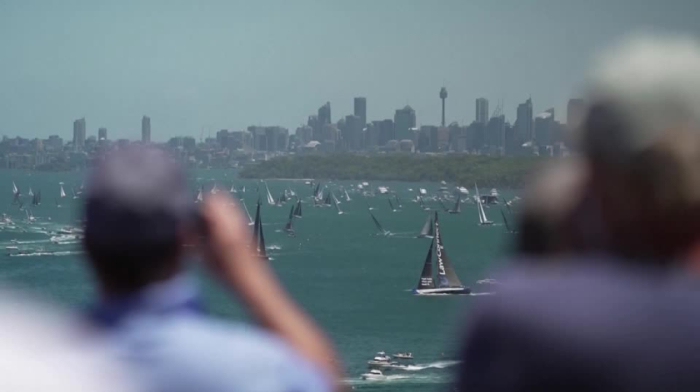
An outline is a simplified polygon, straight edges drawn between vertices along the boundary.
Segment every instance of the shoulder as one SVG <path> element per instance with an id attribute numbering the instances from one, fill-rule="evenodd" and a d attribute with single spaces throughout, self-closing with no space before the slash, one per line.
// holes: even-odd
<path id="1" fill-rule="evenodd" d="M 162 390 L 175 391 L 203 390 L 214 391 L 236 390 L 241 391 L 329 391 L 331 385 L 325 374 L 305 359 L 301 357 L 279 338 L 256 327 L 242 324 L 234 324 L 210 318 L 189 315 L 171 319 L 159 326 L 157 331 L 147 343 L 146 351 L 139 356 L 137 365 L 148 365 L 147 374 Z"/>

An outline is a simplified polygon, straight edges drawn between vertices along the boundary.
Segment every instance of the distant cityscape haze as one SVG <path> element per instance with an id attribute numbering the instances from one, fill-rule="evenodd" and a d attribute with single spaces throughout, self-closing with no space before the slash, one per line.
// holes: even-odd
<path id="1" fill-rule="evenodd" d="M 532 97 L 534 116 L 552 107 L 563 122 L 569 98 L 577 96 L 588 65 L 596 50 L 629 32 L 644 29 L 700 34 L 700 1 L 684 0 L 666 2 L 633 0 L 573 2 L 534 0 L 484 1 L 444 0 L 439 2 L 394 0 L 343 2 L 300 1 L 206 2 L 201 4 L 164 1 L 91 2 L 70 0 L 59 2 L 4 1 L 0 5 L 0 135 L 46 138 L 54 133 L 70 140 L 73 120 L 86 117 L 88 136 L 97 134 L 100 127 L 108 128 L 110 138 L 142 139 L 140 119 L 145 115 L 152 117 L 151 140 L 163 142 L 176 135 L 214 137 L 218 129 L 244 130 L 251 125 L 278 125 L 293 131 L 328 100 L 333 106 L 333 122 L 353 112 L 353 97 L 366 97 L 367 122 L 393 118 L 395 111 L 409 104 L 416 112 L 417 126 L 441 124 L 440 86 L 447 86 L 446 124 L 456 121 L 465 126 L 475 120 L 475 99 L 488 98 L 491 112 L 500 100 L 507 120 L 513 123 L 517 105 Z"/>

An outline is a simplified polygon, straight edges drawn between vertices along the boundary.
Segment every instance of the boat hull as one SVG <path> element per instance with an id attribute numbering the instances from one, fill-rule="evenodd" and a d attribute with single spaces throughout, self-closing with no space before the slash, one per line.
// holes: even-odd
<path id="1" fill-rule="evenodd" d="M 470 288 L 466 287 L 449 287 L 447 288 L 423 289 L 414 289 L 413 292 L 414 295 L 467 295 L 471 293 Z"/>

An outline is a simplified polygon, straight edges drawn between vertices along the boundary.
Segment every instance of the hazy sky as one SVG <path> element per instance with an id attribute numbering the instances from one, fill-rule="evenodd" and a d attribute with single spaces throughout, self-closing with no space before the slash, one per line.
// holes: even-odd
<path id="1" fill-rule="evenodd" d="M 513 122 L 516 105 L 531 95 L 537 112 L 554 106 L 558 119 L 565 120 L 565 104 L 581 84 L 590 57 L 601 46 L 630 31 L 646 28 L 700 35 L 700 0 L 653 1 L 643 0 L 493 0 L 477 1 L 463 0 L 231 1 L 71 1 L 0 0 L 0 134 L 44 137 L 54 133 L 70 139 L 73 120 L 85 116 L 89 135 L 96 135 L 98 127 L 108 127 L 110 138 L 140 138 L 140 119 L 145 113 L 151 117 L 153 139 L 163 141 L 174 135 L 214 134 L 219 129 L 241 130 L 250 125 L 283 125 L 292 131 L 327 101 L 331 101 L 333 122 L 350 113 L 354 96 L 367 96 L 369 120 L 393 118 L 394 110 L 409 103 L 416 111 L 419 124 L 439 124 L 440 109 L 439 90 L 443 84 L 448 88 L 447 121 L 471 122 L 474 118 L 474 100 L 481 95 L 489 99 L 492 112 L 498 99 L 503 99 L 506 117 Z"/>

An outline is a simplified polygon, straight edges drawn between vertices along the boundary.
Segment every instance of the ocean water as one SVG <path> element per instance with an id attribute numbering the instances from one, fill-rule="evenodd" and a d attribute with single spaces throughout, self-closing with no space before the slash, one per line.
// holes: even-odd
<path id="1" fill-rule="evenodd" d="M 386 186 L 400 198 L 402 206 L 396 213 L 390 210 L 386 194 L 366 198 L 354 190 L 359 181 L 336 181 L 324 182 L 341 201 L 342 216 L 332 208 L 313 208 L 310 199 L 313 190 L 301 180 L 268 180 L 268 185 L 275 199 L 286 188 L 294 190 L 303 200 L 303 218 L 295 220 L 296 237 L 288 237 L 283 231 L 291 204 L 280 207 L 262 205 L 262 217 L 265 236 L 272 265 L 289 292 L 327 332 L 337 348 L 346 371 L 346 383 L 356 390 L 379 391 L 428 391 L 448 388 L 458 364 L 455 354 L 460 332 L 460 320 L 473 304 L 496 290 L 493 285 L 476 283 L 497 267 L 511 240 L 502 224 L 498 205 L 486 209 L 486 214 L 496 225 L 479 227 L 475 204 L 463 204 L 461 214 L 444 214 L 437 202 L 426 203 L 440 211 L 441 230 L 446 251 L 462 283 L 472 288 L 477 295 L 453 297 L 444 296 L 418 297 L 409 293 L 418 281 L 430 240 L 415 238 L 428 215 L 412 200 L 421 186 L 436 195 L 439 183 L 370 182 L 370 187 Z M 28 292 L 63 306 L 79 309 L 90 302 L 95 290 L 78 241 L 65 239 L 59 243 L 51 242 L 49 232 L 80 224 L 81 200 L 72 198 L 72 189 L 81 187 L 83 172 L 46 173 L 0 170 L 0 211 L 8 214 L 15 223 L 0 227 L 0 282 Z M 189 173 L 193 196 L 200 185 L 207 191 L 217 182 L 219 189 L 246 186 L 246 193 L 237 193 L 253 214 L 259 185 L 264 202 L 264 185 L 258 181 L 237 179 L 233 171 L 202 170 Z M 190 257 L 194 274 L 200 275 L 206 306 L 212 313 L 235 321 L 248 322 L 245 310 L 198 266 L 196 254 Z M 411 351 L 415 358 L 407 369 L 389 371 L 385 380 L 363 381 L 360 374 L 367 372 L 366 362 L 378 351 L 394 352 Z M 21 190 L 28 206 L 28 188 L 42 192 L 42 204 L 31 209 L 38 221 L 26 222 L 26 212 L 11 204 L 13 180 Z M 378 236 L 367 209 L 369 203 L 374 214 L 391 236 Z M 68 197 L 58 202 L 59 182 L 63 182 Z M 338 189 L 349 189 L 352 200 L 348 202 Z M 9 256 L 17 251 L 5 247 L 16 247 L 25 255 Z M 507 198 L 514 196 L 512 191 L 499 190 Z"/>

